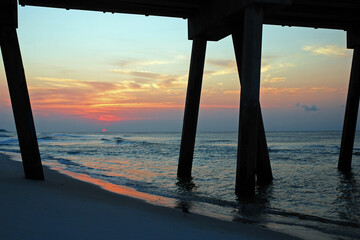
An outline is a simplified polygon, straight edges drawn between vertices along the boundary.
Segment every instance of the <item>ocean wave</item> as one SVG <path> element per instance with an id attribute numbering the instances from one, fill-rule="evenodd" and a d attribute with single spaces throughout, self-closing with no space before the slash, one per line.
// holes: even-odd
<path id="1" fill-rule="evenodd" d="M 5 152 L 14 153 L 20 153 L 20 149 L 12 149 L 4 148 L 0 148 L 0 151 L 4 152 L 7 153 Z"/>
<path id="2" fill-rule="evenodd" d="M 0 137 L 13 137 L 7 134 L 0 134 Z"/>
<path id="3" fill-rule="evenodd" d="M 292 217 L 297 218 L 303 220 L 317 222 L 331 224 L 342 226 L 354 227 L 355 228 L 360 228 L 360 224 L 352 222 L 347 222 L 338 220 L 334 220 L 322 217 L 305 214 L 296 212 L 291 212 L 285 211 L 278 209 L 268 209 L 264 211 L 267 212 L 265 213 L 276 215 L 287 217 Z"/>
<path id="4" fill-rule="evenodd" d="M 115 143 L 121 143 L 125 141 L 125 139 L 120 137 L 116 137 L 113 139 L 117 142 Z"/>
<path id="5" fill-rule="evenodd" d="M 311 145 L 306 145 L 303 147 L 310 148 L 327 148 L 330 146 L 321 145 L 313 144 Z"/>
<path id="6" fill-rule="evenodd" d="M 337 223 L 330 220 L 330 222 L 324 221 L 326 222 L 320 221 L 308 220 L 301 218 L 289 216 L 287 214 L 281 215 L 273 214 L 273 216 L 279 216 L 285 218 L 272 218 L 271 214 L 267 215 L 266 214 L 264 219 L 260 218 L 258 214 L 253 217 L 249 216 L 245 216 L 240 213 L 233 218 L 233 221 L 245 223 L 256 224 L 265 224 L 268 222 L 281 226 L 285 229 L 287 228 L 292 229 L 292 227 L 299 227 L 306 230 L 307 234 L 304 235 L 304 239 L 315 239 L 321 235 L 321 239 L 358 239 L 359 233 L 358 226 L 353 226 L 351 223 L 339 222 L 340 224 L 338 227 Z M 313 237 L 312 238 L 308 238 L 309 234 L 307 233 L 312 233 Z"/>
<path id="7" fill-rule="evenodd" d="M 62 164 L 67 168 L 71 168 L 65 170 L 69 170 L 75 173 L 80 173 L 90 175 L 89 171 L 98 171 L 103 169 L 94 168 L 87 166 L 85 166 L 72 160 L 64 158 L 52 158 L 59 163 Z"/>
<path id="8" fill-rule="evenodd" d="M 43 137 L 38 137 L 38 141 L 51 141 L 55 140 L 55 138 L 50 136 L 45 136 Z"/>
<path id="9" fill-rule="evenodd" d="M 74 155 L 76 155 L 82 153 L 82 151 L 76 150 L 72 151 L 68 151 L 67 154 Z"/>
<path id="10" fill-rule="evenodd" d="M 71 133 L 56 133 L 58 134 L 54 134 L 53 136 L 58 137 L 73 138 L 88 138 L 88 136 L 86 135 L 70 134 Z"/>
<path id="11" fill-rule="evenodd" d="M 15 139 L 10 139 L 2 141 L 0 141 L 0 145 L 18 145 L 18 139 L 14 138 Z"/>
<path id="12" fill-rule="evenodd" d="M 205 140 L 204 142 L 209 143 L 237 143 L 237 140 L 229 139 L 217 139 L 213 140 L 211 139 L 207 139 L 209 140 Z"/>

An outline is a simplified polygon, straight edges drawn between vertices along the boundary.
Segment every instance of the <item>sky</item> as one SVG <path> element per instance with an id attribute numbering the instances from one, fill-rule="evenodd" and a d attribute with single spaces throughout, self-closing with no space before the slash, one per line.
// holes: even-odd
<path id="1" fill-rule="evenodd" d="M 192 43 L 187 37 L 187 21 L 183 19 L 123 14 L 116 14 L 84 11 L 42 8 L 26 6 L 19 8 L 19 23 L 18 34 L 33 112 L 37 131 L 96 132 L 106 129 L 110 132 L 148 131 L 181 132 Z M 260 103 L 262 107 L 265 129 L 269 131 L 322 131 L 342 129 L 352 57 L 352 50 L 346 50 L 346 31 L 263 25 L 263 32 Z M 199 116 L 198 131 L 237 131 L 239 114 L 240 88 L 231 36 L 216 42 L 208 42 L 207 48 Z M 0 128 L 15 130 L 14 123 L 3 64 L 0 64 Z"/>

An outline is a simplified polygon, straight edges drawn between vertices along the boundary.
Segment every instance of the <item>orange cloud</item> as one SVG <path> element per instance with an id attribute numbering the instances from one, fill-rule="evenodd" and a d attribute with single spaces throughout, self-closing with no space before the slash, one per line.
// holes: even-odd
<path id="1" fill-rule="evenodd" d="M 265 77 L 264 82 L 265 83 L 276 83 L 285 82 L 287 78 L 285 77 L 270 77 L 269 75 Z"/>
<path id="2" fill-rule="evenodd" d="M 238 74 L 238 70 L 237 68 L 236 61 L 235 60 L 223 59 L 210 59 L 206 61 L 206 63 L 213 67 L 215 67 L 218 69 L 214 70 L 209 70 L 205 71 L 205 76 L 216 76 L 232 74 Z M 278 71 L 281 69 L 284 69 L 295 66 L 291 63 L 283 60 L 279 62 L 279 59 L 276 59 L 276 57 L 270 56 L 262 56 L 261 73 L 271 72 Z M 279 80 L 281 79 L 274 79 L 274 81 Z"/>
<path id="3" fill-rule="evenodd" d="M 321 87 L 313 87 L 293 88 L 288 88 L 284 87 L 280 88 L 272 87 L 261 87 L 260 90 L 261 94 L 273 95 L 286 94 L 290 95 L 299 94 L 305 94 L 326 93 L 333 93 L 337 92 L 339 93 L 343 93 L 346 91 L 342 88 Z M 240 90 L 236 90 L 234 91 L 225 91 L 222 93 L 227 94 L 240 94 L 241 92 Z"/>
<path id="4" fill-rule="evenodd" d="M 235 60 L 221 59 L 210 59 L 206 61 L 206 63 L 212 65 L 224 68 L 236 69 L 237 68 Z"/>
<path id="5" fill-rule="evenodd" d="M 130 80 L 126 80 L 120 83 L 112 82 L 83 81 L 72 79 L 37 77 L 29 89 L 31 96 L 31 100 L 34 111 L 37 114 L 46 116 L 52 113 L 68 116 L 85 118 L 108 122 L 131 120 L 140 118 L 137 113 L 143 109 L 176 109 L 183 108 L 185 92 L 184 85 L 177 82 L 179 78 L 175 76 L 171 78 L 160 79 L 157 83 L 140 83 Z M 166 86 L 178 86 L 182 89 L 171 88 L 167 89 Z"/>
<path id="6" fill-rule="evenodd" d="M 134 76 L 148 78 L 161 78 L 167 75 L 164 75 L 147 71 L 132 71 L 117 69 L 112 69 L 111 72 Z"/>

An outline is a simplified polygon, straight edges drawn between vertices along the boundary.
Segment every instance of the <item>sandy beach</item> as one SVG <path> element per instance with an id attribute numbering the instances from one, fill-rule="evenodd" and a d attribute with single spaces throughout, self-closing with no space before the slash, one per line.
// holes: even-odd
<path id="1" fill-rule="evenodd" d="M 44 167 L 46 181 L 36 181 L 24 179 L 22 166 L 20 162 L 14 161 L 4 154 L 0 154 L 0 202 L 1 206 L 0 223 L 0 239 L 295 239 L 290 236 L 253 225 L 223 221 L 195 214 L 184 213 L 180 210 L 152 205 L 141 200 L 117 194 L 104 190 L 97 186 L 89 183 L 77 180 Z"/>

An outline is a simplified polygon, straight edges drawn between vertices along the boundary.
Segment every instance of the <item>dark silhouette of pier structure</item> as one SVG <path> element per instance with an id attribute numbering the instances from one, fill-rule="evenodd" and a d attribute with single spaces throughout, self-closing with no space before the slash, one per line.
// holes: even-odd
<path id="1" fill-rule="evenodd" d="M 191 173 L 202 81 L 207 41 L 217 41 L 227 36 L 232 35 L 241 86 L 241 92 L 235 193 L 239 196 L 249 197 L 255 194 L 255 184 L 265 185 L 272 181 L 272 175 L 263 122 L 259 99 L 262 34 L 263 24 L 270 24 L 288 26 L 299 26 L 315 28 L 340 29 L 347 32 L 347 47 L 354 50 L 347 100 L 340 154 L 338 165 L 339 170 L 345 173 L 350 172 L 352 154 L 359 102 L 360 86 L 360 0 L 354 0 L 85 0 L 19 0 L 19 5 L 25 5 L 119 13 L 125 13 L 183 18 L 188 19 L 188 38 L 193 41 L 180 152 L 177 175 L 180 179 L 187 180 L 191 179 Z M 17 0 L 0 0 L 0 42 L 21 152 L 26 177 L 32 179 L 44 179 L 40 155 L 37 142 L 36 134 L 22 61 L 16 32 L 18 19 L 17 12 L 18 4 Z"/>

